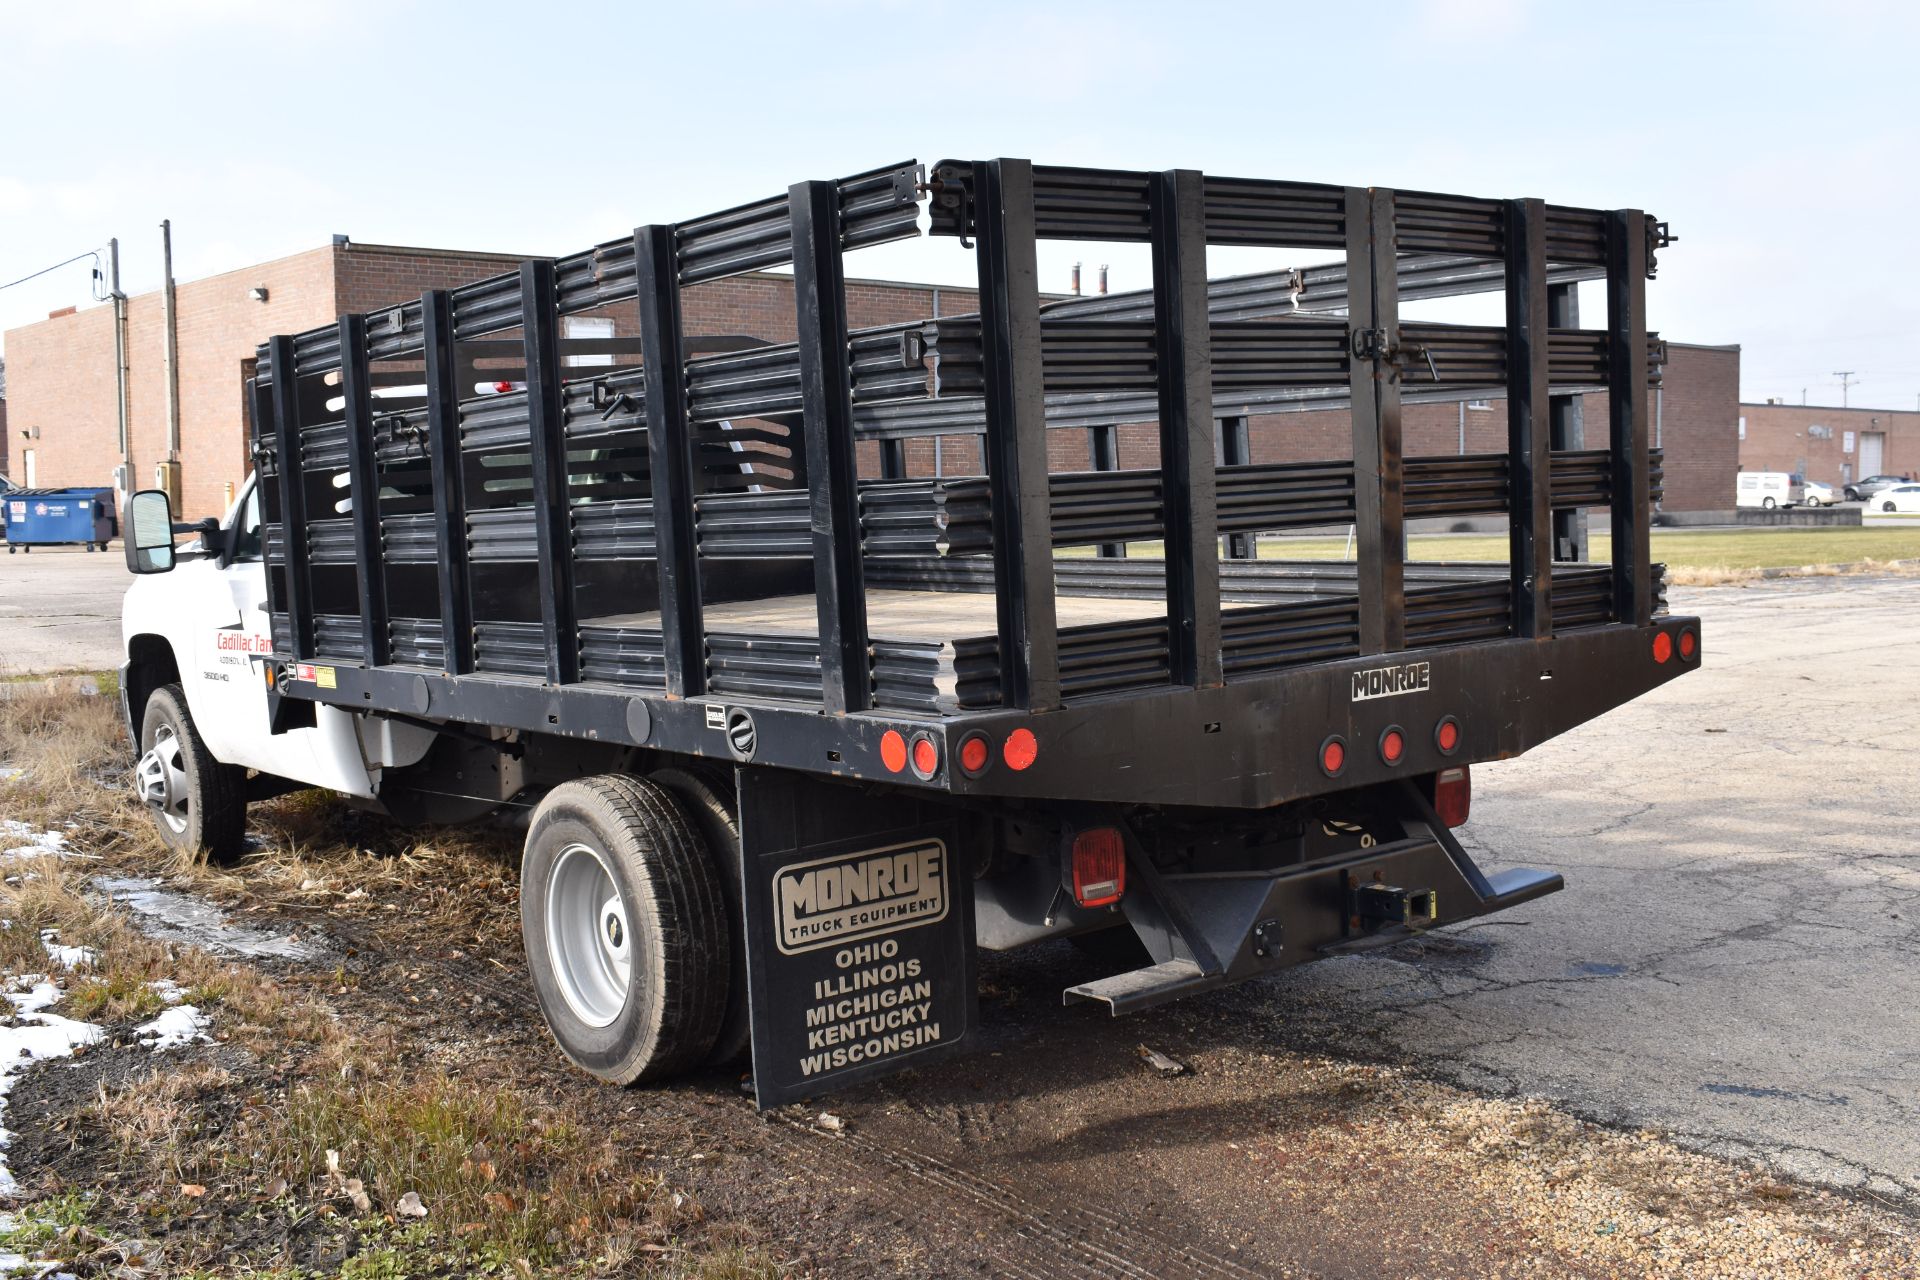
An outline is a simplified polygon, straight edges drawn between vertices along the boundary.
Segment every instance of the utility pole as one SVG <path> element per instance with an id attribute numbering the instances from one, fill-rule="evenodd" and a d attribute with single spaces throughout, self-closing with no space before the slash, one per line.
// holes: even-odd
<path id="1" fill-rule="evenodd" d="M 167 413 L 167 456 L 160 469 L 159 484 L 168 494 L 176 510 L 181 510 L 182 498 L 180 476 L 180 411 L 178 365 L 178 341 L 174 275 L 172 266 L 170 219 L 161 222 L 163 246 L 163 311 L 165 376 Z"/>
<path id="2" fill-rule="evenodd" d="M 1848 390 L 1855 371 L 1836 371 L 1833 376 L 1841 380 L 1843 403 L 1843 408 L 1848 406 Z"/>
<path id="3" fill-rule="evenodd" d="M 128 301 L 121 287 L 119 250 L 117 238 L 111 238 L 108 243 L 110 297 L 112 302 L 115 346 L 117 424 L 117 440 L 121 463 L 115 475 L 116 487 L 124 494 L 133 488 L 130 448 L 129 426 Z"/>

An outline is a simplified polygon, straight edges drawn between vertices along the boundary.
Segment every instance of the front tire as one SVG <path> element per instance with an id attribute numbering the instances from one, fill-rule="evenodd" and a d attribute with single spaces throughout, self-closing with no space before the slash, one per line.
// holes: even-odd
<path id="1" fill-rule="evenodd" d="M 1886 513 L 1893 513 L 1897 512 L 1898 508 L 1896 503 L 1892 501 L 1887 501 L 1883 503 L 1882 510 Z"/>
<path id="2" fill-rule="evenodd" d="M 726 897 L 701 830 L 672 793 L 649 781 L 612 773 L 568 782 L 550 791 L 531 819 L 522 866 L 521 909 L 524 942 L 537 999 L 555 1041 L 571 1061 L 602 1080 L 621 1085 L 657 1080 L 699 1066 L 713 1050 L 727 1010 L 731 961 Z"/>
<path id="3" fill-rule="evenodd" d="M 1777 506 L 1776 500 L 1771 497 L 1763 498 L 1762 506 L 1764 510 L 1775 510 Z"/>
<path id="4" fill-rule="evenodd" d="M 207 749 L 194 724 L 181 685 L 172 682 L 151 693 L 143 714 L 140 741 L 141 755 L 135 767 L 135 790 L 152 813 L 161 840 L 171 849 L 221 865 L 236 863 L 245 851 L 246 770 L 218 762 Z"/>

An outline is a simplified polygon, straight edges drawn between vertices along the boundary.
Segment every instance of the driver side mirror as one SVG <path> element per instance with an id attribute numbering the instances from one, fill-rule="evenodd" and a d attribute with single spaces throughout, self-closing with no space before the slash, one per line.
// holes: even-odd
<path id="1" fill-rule="evenodd" d="M 169 572 L 175 567 L 174 536 L 181 534 L 206 535 L 218 530 L 218 522 L 212 519 L 181 524 L 174 521 L 169 498 L 163 489 L 137 491 L 128 498 L 123 526 L 126 531 L 123 542 L 128 570 L 137 575 Z"/>
<path id="2" fill-rule="evenodd" d="M 172 512 L 168 495 L 164 490 L 142 490 L 129 496 L 126 506 L 124 548 L 128 570 L 136 575 L 168 572 L 175 567 L 175 555 Z"/>

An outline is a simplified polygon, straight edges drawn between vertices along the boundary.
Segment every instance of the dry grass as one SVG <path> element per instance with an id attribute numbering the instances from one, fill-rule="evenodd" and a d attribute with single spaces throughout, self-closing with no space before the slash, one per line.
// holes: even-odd
<path id="1" fill-rule="evenodd" d="M 203 1103 L 230 1087 L 236 1078 L 226 1068 L 205 1062 L 156 1069 L 119 1090 L 102 1087 L 96 1100 L 76 1116 L 76 1124 L 94 1126 L 108 1136 L 123 1163 L 152 1171 L 165 1183 L 190 1183 L 204 1157 L 209 1134 Z"/>
<path id="2" fill-rule="evenodd" d="M 0 815 L 83 839 L 90 851 L 143 861 L 150 869 L 172 861 L 128 784 L 132 757 L 117 698 L 105 689 L 100 696 L 80 696 L 57 689 L 41 688 L 0 701 L 0 762 L 24 770 L 20 775 L 0 782 Z"/>
<path id="3" fill-rule="evenodd" d="M 372 923 L 455 946 L 517 934 L 512 836 L 479 830 L 405 832 L 313 793 L 292 795 L 253 809 L 260 846 L 237 871 L 175 862 L 163 851 L 125 785 L 126 745 L 112 700 L 32 693 L 0 704 L 0 759 L 26 772 L 0 785 L 0 814 L 69 834 L 79 856 L 40 855 L 10 861 L 0 888 L 0 960 L 11 973 L 46 971 L 41 929 L 98 953 L 93 965 L 66 977 L 61 1012 L 120 1031 L 163 1006 L 152 982 L 170 978 L 215 1019 L 216 1057 L 186 1055 L 101 1090 L 67 1122 L 75 1141 L 92 1140 L 110 1171 L 88 1203 L 92 1224 L 147 1235 L 156 1216 L 191 1215 L 193 1230 L 165 1233 L 165 1274 L 292 1274 L 293 1254 L 222 1254 L 224 1229 L 245 1238 L 265 1215 L 279 1240 L 355 1240 L 338 1274 L 682 1275 L 710 1280 L 773 1276 L 777 1271 L 751 1243 L 721 1233 L 710 1245 L 700 1205 L 641 1167 L 641 1154 L 603 1130 L 584 1128 L 552 1101 L 502 1081 L 476 1082 L 429 1063 L 380 1024 L 380 1010 L 332 1003 L 354 980 L 343 973 L 262 970 L 145 936 L 130 917 L 89 895 L 89 879 L 103 870 L 169 874 L 170 882 L 234 903 L 365 913 Z M 428 1208 L 425 1220 L 400 1212 L 409 1192 Z"/>
<path id="4" fill-rule="evenodd" d="M 1668 566 L 1667 580 L 1670 585 L 1698 587 L 1748 584 L 1774 577 L 1816 577 L 1858 575 L 1910 577 L 1920 576 L 1920 561 L 1865 558 L 1854 562 L 1835 564 L 1808 564 L 1769 571 L 1753 567 L 1689 566 Z"/>

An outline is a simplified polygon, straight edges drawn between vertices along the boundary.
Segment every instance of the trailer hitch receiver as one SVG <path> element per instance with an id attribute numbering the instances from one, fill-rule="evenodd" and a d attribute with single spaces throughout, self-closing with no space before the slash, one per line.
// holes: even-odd
<path id="1" fill-rule="evenodd" d="M 1437 920 L 1439 912 L 1437 891 L 1431 889 L 1411 890 L 1380 883 L 1369 883 L 1358 886 L 1353 893 L 1352 914 L 1363 922 L 1376 925 L 1399 925 L 1409 927 L 1419 927 Z"/>

